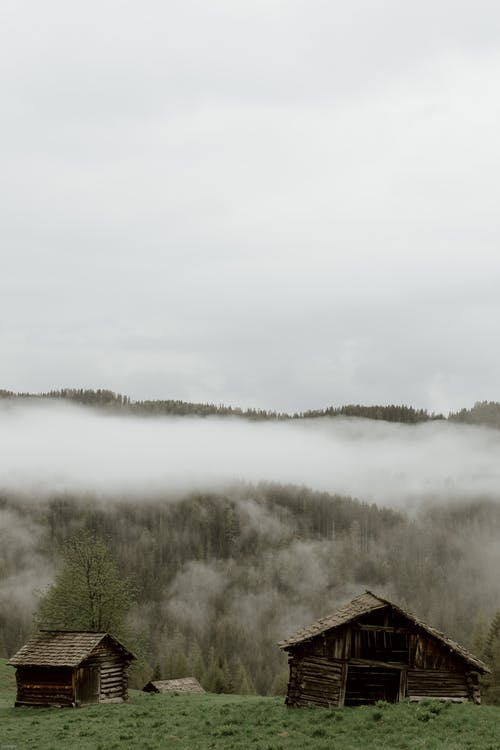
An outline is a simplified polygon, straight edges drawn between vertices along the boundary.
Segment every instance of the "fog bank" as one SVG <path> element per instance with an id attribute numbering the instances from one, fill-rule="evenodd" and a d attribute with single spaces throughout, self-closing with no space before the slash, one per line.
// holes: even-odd
<path id="1" fill-rule="evenodd" d="M 0 405 L 0 488 L 38 495 L 63 491 L 87 491 L 108 494 L 141 494 L 215 487 L 222 482 L 241 480 L 304 484 L 315 489 L 355 496 L 361 499 L 387 505 L 409 507 L 422 497 L 445 497 L 500 496 L 500 432 L 490 429 L 453 424 L 442 421 L 425 423 L 417 426 L 343 418 L 304 421 L 255 423 L 233 418 L 145 418 L 102 414 L 81 407 L 51 402 L 6 402 Z"/>

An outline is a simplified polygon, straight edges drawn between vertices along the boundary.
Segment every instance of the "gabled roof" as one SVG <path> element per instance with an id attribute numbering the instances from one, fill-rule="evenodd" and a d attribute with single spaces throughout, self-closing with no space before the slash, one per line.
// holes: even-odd
<path id="1" fill-rule="evenodd" d="M 191 692 L 204 693 L 205 691 L 196 678 L 192 677 L 184 677 L 186 678 L 181 678 L 166 680 L 157 680 L 148 682 L 144 687 L 142 691 L 151 692 Z"/>
<path id="2" fill-rule="evenodd" d="M 476 670 L 482 673 L 486 673 L 490 671 L 486 664 L 474 656 L 459 644 L 432 627 L 417 618 L 409 612 L 367 590 L 362 594 L 351 601 L 329 616 L 322 618 L 301 630 L 294 635 L 278 644 L 280 648 L 287 651 L 311 640 L 322 634 L 349 623 L 377 610 L 388 607 L 408 620 L 419 629 L 424 631 L 434 639 L 468 663 Z"/>
<path id="3" fill-rule="evenodd" d="M 127 660 L 132 660 L 136 657 L 115 638 L 106 632 L 78 631 L 40 631 L 27 642 L 7 663 L 13 666 L 41 666 L 76 667 L 87 658 L 96 647 L 106 638 L 110 639 L 115 650 L 119 650 Z"/>

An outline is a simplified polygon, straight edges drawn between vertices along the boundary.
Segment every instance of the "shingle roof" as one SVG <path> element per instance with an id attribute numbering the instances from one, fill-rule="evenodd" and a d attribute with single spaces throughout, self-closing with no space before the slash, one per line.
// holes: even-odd
<path id="1" fill-rule="evenodd" d="M 76 667 L 87 658 L 97 645 L 106 637 L 110 639 L 115 647 L 121 651 L 127 659 L 135 659 L 134 655 L 115 638 L 107 633 L 86 631 L 40 631 L 27 642 L 8 662 L 11 666 L 47 666 Z"/>
<path id="2" fill-rule="evenodd" d="M 205 691 L 196 678 L 192 677 L 185 677 L 187 678 L 182 678 L 167 680 L 162 680 L 150 681 L 143 689 L 144 691 L 151 692 L 193 692 L 204 693 Z"/>
<path id="3" fill-rule="evenodd" d="M 486 673 L 490 671 L 486 664 L 474 656 L 459 644 L 405 610 L 383 598 L 375 595 L 371 591 L 367 591 L 342 607 L 331 615 L 320 619 L 278 644 L 281 649 L 288 650 L 313 639 L 319 635 L 353 621 L 378 609 L 389 607 L 410 621 L 418 628 L 424 631 L 456 654 L 480 672 Z"/>

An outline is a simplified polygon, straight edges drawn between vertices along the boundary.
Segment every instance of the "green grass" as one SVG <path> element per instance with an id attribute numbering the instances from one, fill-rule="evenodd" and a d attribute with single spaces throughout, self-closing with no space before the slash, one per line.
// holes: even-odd
<path id="1" fill-rule="evenodd" d="M 84 709 L 46 709 L 14 708 L 14 670 L 0 660 L 0 750 L 38 749 L 107 750 L 133 748 L 144 750 L 244 750 L 418 750 L 500 750 L 500 709 L 492 706 L 454 705 L 432 703 L 367 706 L 355 709 L 286 709 L 281 698 L 269 698 L 223 695 L 153 695 L 132 691 L 128 704 L 88 707 Z"/>

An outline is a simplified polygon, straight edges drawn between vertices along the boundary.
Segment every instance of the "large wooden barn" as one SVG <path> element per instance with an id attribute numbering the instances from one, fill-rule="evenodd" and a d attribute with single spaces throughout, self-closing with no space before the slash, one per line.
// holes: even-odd
<path id="1" fill-rule="evenodd" d="M 395 702 L 405 698 L 412 700 L 433 699 L 480 703 L 479 675 L 489 672 L 487 666 L 460 645 L 399 607 L 367 591 L 330 616 L 321 619 L 279 644 L 280 648 L 288 653 L 290 672 L 286 704 L 293 707 L 305 706 L 311 703 L 326 706 L 371 704 L 379 700 Z"/>
<path id="2" fill-rule="evenodd" d="M 16 668 L 17 691 L 16 706 L 81 706 L 94 703 L 119 703 L 128 699 L 128 667 L 135 656 L 110 634 L 85 631 L 42 631 L 30 640 L 7 662 Z"/>

